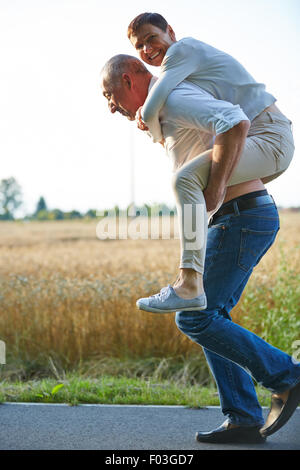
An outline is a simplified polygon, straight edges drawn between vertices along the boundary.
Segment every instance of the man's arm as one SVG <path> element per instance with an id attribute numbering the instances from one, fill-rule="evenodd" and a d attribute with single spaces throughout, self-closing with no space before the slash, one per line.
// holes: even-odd
<path id="1" fill-rule="evenodd" d="M 198 68 L 200 67 L 199 60 L 199 52 L 186 40 L 182 40 L 175 43 L 170 47 L 165 56 L 161 65 L 160 74 L 158 79 L 152 87 L 144 104 L 141 110 L 141 118 L 151 133 L 153 142 L 159 142 L 162 138 L 161 128 L 159 120 L 159 113 L 172 90 L 180 83 L 184 80 Z"/>
<path id="2" fill-rule="evenodd" d="M 208 211 L 214 210 L 223 196 L 231 176 L 241 156 L 250 124 L 249 119 L 239 106 L 222 100 L 218 100 L 197 86 L 187 82 L 182 82 L 170 95 L 164 107 L 164 114 L 163 119 L 172 123 L 183 130 L 194 129 L 198 132 L 200 138 L 202 132 L 211 136 L 215 136 L 215 140 L 212 151 L 212 162 L 210 175 L 207 187 L 204 192 Z M 182 146 L 177 145 L 177 152 L 182 152 Z"/>
<path id="3" fill-rule="evenodd" d="M 250 121 L 244 120 L 239 123 L 227 131 L 216 136 L 212 152 L 212 162 L 210 174 L 207 187 L 204 191 L 204 194 L 208 211 L 214 210 L 223 196 L 228 182 L 241 157 L 248 131 L 250 127 Z"/>

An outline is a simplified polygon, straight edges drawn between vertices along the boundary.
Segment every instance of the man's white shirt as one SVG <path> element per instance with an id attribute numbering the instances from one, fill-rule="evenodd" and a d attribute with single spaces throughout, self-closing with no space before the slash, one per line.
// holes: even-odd
<path id="1" fill-rule="evenodd" d="M 173 161 L 174 171 L 188 161 L 212 147 L 216 135 L 226 132 L 243 120 L 248 120 L 247 116 L 242 110 L 239 105 L 234 105 L 228 102 L 216 99 L 210 94 L 199 87 L 187 81 L 183 81 L 171 92 L 160 112 L 159 117 L 163 135 L 165 140 L 165 148 L 169 156 Z M 153 77 L 150 82 L 149 91 L 157 79 L 157 78 Z"/>
<path id="2" fill-rule="evenodd" d="M 276 98 L 266 91 L 265 85 L 256 81 L 243 66 L 234 58 L 228 54 L 192 37 L 187 37 L 173 43 L 166 52 L 160 68 L 160 74 L 157 82 L 149 94 L 143 106 L 141 115 L 150 131 L 154 142 L 158 142 L 162 140 L 161 128 L 159 122 L 159 112 L 171 91 L 182 81 L 187 80 L 213 96 L 215 99 L 227 101 L 235 105 L 239 104 L 251 122 L 258 114 L 275 102 Z"/>

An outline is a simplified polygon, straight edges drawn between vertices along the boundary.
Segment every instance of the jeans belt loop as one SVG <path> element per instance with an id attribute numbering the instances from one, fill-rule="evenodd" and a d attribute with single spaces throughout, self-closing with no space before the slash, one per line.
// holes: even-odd
<path id="1" fill-rule="evenodd" d="M 240 215 L 240 211 L 239 210 L 237 201 L 234 201 L 233 204 L 234 212 L 236 216 L 239 216 Z"/>

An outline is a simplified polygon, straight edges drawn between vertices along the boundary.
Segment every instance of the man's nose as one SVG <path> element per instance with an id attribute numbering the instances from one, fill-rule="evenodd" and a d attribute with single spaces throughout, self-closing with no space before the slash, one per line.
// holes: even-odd
<path id="1" fill-rule="evenodd" d="M 111 112 L 111 113 L 115 113 L 117 109 L 117 106 L 112 103 L 108 103 L 110 104 L 108 105 Z"/>
<path id="2" fill-rule="evenodd" d="M 153 49 L 151 45 L 152 44 L 147 43 L 145 45 L 144 43 L 143 51 L 144 49 L 144 53 L 150 53 Z"/>

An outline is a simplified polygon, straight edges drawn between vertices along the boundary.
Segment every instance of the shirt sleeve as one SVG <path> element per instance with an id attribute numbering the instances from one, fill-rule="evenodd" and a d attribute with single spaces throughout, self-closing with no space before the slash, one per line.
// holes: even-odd
<path id="1" fill-rule="evenodd" d="M 199 56 L 197 56 L 196 50 L 192 45 L 182 41 L 174 44 L 170 47 L 162 63 L 161 72 L 159 78 L 150 91 L 141 111 L 141 115 L 151 134 L 154 142 L 158 142 L 162 140 L 161 126 L 159 120 L 159 113 L 170 93 L 176 86 L 194 72 L 199 64 Z"/>
<path id="2" fill-rule="evenodd" d="M 166 108 L 165 116 L 166 120 L 174 123 L 178 126 L 185 129 L 193 129 L 208 133 L 213 135 L 217 135 L 226 132 L 243 120 L 249 120 L 239 105 L 234 105 L 228 102 L 216 99 L 211 95 L 197 87 L 185 82 L 170 95 L 166 103 Z"/>

